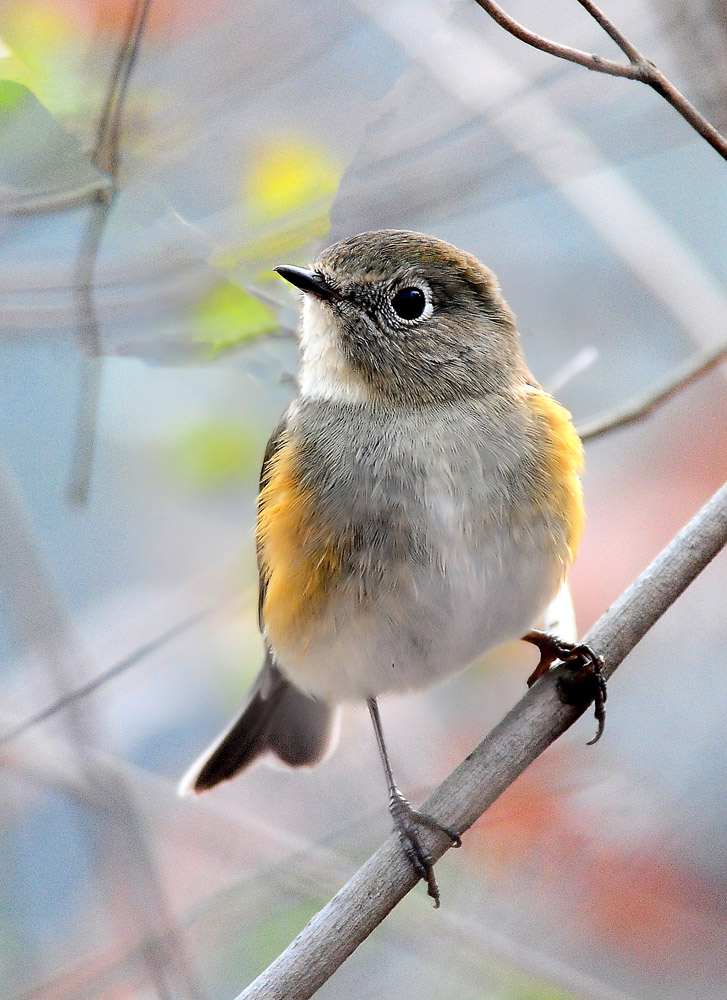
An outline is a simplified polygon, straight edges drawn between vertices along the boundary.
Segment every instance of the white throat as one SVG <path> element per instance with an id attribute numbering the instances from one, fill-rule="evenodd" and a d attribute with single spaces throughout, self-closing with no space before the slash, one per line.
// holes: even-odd
<path id="1" fill-rule="evenodd" d="M 341 402 L 364 402 L 370 397 L 364 384 L 348 364 L 340 348 L 340 337 L 335 318 L 330 309 L 312 294 L 304 294 L 300 335 L 298 384 L 301 395 L 309 397 Z"/>

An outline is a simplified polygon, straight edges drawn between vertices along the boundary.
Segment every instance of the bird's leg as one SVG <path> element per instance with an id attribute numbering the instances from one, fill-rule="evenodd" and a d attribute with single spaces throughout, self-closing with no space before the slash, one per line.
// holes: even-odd
<path id="1" fill-rule="evenodd" d="M 526 683 L 530 687 L 548 671 L 555 660 L 561 661 L 572 673 L 569 679 L 561 678 L 558 684 L 558 691 L 563 701 L 572 704 L 582 704 L 586 693 L 588 702 L 594 701 L 594 712 L 597 723 L 597 733 L 587 745 L 592 745 L 600 739 L 605 727 L 605 705 L 607 697 L 607 684 L 602 672 L 603 659 L 586 644 L 569 642 L 542 631 L 534 630 L 521 637 L 526 641 L 536 646 L 540 652 L 540 661 Z"/>
<path id="2" fill-rule="evenodd" d="M 426 881 L 429 895 L 434 901 L 435 908 L 439 906 L 439 890 L 433 870 L 434 861 L 430 852 L 419 836 L 419 828 L 423 826 L 442 833 L 449 837 L 455 847 L 461 846 L 461 837 L 459 833 L 428 815 L 414 809 L 398 788 L 394 779 L 389 756 L 384 739 L 378 705 L 375 698 L 369 698 L 367 702 L 386 778 L 389 794 L 389 809 L 406 855 L 418 876 Z"/>

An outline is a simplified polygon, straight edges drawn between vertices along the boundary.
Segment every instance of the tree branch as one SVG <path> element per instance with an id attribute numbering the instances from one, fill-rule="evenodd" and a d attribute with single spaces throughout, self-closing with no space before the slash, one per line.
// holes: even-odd
<path id="1" fill-rule="evenodd" d="M 95 165 L 111 175 L 115 185 L 119 168 L 119 151 L 121 127 L 128 85 L 134 68 L 151 6 L 152 0 L 134 0 L 130 12 L 123 39 L 118 51 L 97 130 L 97 140 L 91 159 Z"/>
<path id="2" fill-rule="evenodd" d="M 645 58 L 640 52 L 591 0 L 577 0 L 597 22 L 627 57 L 632 64 L 640 64 L 646 62 Z"/>
<path id="3" fill-rule="evenodd" d="M 578 432 L 584 443 L 611 431 L 643 420 L 664 403 L 706 374 L 727 358 L 727 341 L 715 347 L 701 352 L 677 368 L 669 375 L 642 394 L 620 406 L 615 407 L 586 421 L 578 427 Z"/>
<path id="4" fill-rule="evenodd" d="M 418 880 L 393 834 L 310 922 L 284 952 L 239 996 L 237 1000 L 308 1000 L 415 885 Z M 578 719 L 585 709 L 562 704 L 556 683 L 564 671 L 560 667 L 542 678 L 431 795 L 422 808 L 459 830 L 467 830 L 533 760 Z M 727 485 L 723 486 L 589 631 L 584 640 L 605 657 L 605 675 L 610 677 L 625 657 L 727 542 Z M 431 834 L 425 838 L 436 860 L 452 845 L 446 836 Z"/>
<path id="5" fill-rule="evenodd" d="M 634 79 L 638 79 L 638 73 L 634 65 L 621 63 L 562 44 L 546 38 L 527 28 L 505 12 L 503 8 L 492 0 L 475 0 L 478 4 L 505 30 L 521 41 L 552 56 L 576 63 L 589 69 L 610 75 Z"/>
<path id="6" fill-rule="evenodd" d="M 622 63 L 555 42 L 528 29 L 506 13 L 500 5 L 492 0 L 476 0 L 479 6 L 505 30 L 524 43 L 558 58 L 581 65 L 590 70 L 610 75 L 636 80 L 649 86 L 668 102 L 723 158 L 727 160 L 727 140 L 711 124 L 664 75 L 655 64 L 643 55 L 591 0 L 577 0 L 629 58 L 629 63 Z"/>

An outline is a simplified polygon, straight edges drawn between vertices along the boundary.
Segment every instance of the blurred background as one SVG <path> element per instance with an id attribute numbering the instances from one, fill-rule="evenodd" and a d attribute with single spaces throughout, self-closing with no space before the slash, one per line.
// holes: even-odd
<path id="1" fill-rule="evenodd" d="M 505 33 L 471 1 L 260 0 L 4 0 L 0 5 L 0 734 L 0 995 L 17 1000 L 222 1000 L 233 997 L 268 964 L 390 831 L 384 786 L 365 708 L 346 708 L 338 753 L 310 774 L 259 767 L 198 801 L 178 800 L 176 780 L 239 705 L 261 659 L 252 528 L 257 476 L 266 438 L 294 388 L 296 302 L 270 268 L 279 263 L 305 263 L 326 242 L 366 228 L 399 227 L 428 231 L 472 251 L 494 269 L 517 316 L 531 368 L 582 421 L 634 396 L 727 332 L 727 164 L 645 86 L 595 74 L 527 48 Z M 611 681 L 607 734 L 591 749 L 594 721 L 588 715 L 529 769 L 437 867 L 444 905 L 436 914 L 419 886 L 320 992 L 320 996 L 527 1000 L 727 998 L 727 600 L 727 557 L 722 553 L 638 647 Z M 572 581 L 580 628 L 585 630 L 724 480 L 727 463 L 727 373 L 722 368 L 689 389 L 645 423 L 595 440 L 587 448 L 587 530 Z M 515 648 L 428 693 L 383 701 L 384 722 L 400 784 L 419 802 L 523 693 L 535 651 Z M 722 0 L 604 0 L 609 15 L 721 130 L 727 128 L 727 16 Z M 613 44 L 574 0 L 511 0 L 506 8 L 532 28 L 575 47 L 619 58 Z M 12 739 L 17 726 L 116 665 L 116 675 L 86 697 Z M 98 126 L 113 81 L 105 132 Z"/>

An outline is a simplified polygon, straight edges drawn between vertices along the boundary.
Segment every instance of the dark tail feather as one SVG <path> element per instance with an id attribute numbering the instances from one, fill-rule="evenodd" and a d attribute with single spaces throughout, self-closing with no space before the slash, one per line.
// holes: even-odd
<path id="1" fill-rule="evenodd" d="M 191 767 L 180 783 L 178 792 L 183 795 L 200 793 L 232 777 L 250 764 L 260 755 L 271 752 L 290 767 L 312 766 L 323 757 L 330 743 L 335 710 L 328 705 L 305 695 L 284 678 L 273 662 L 269 650 L 262 668 L 252 688 L 248 702 L 231 724 Z"/>

